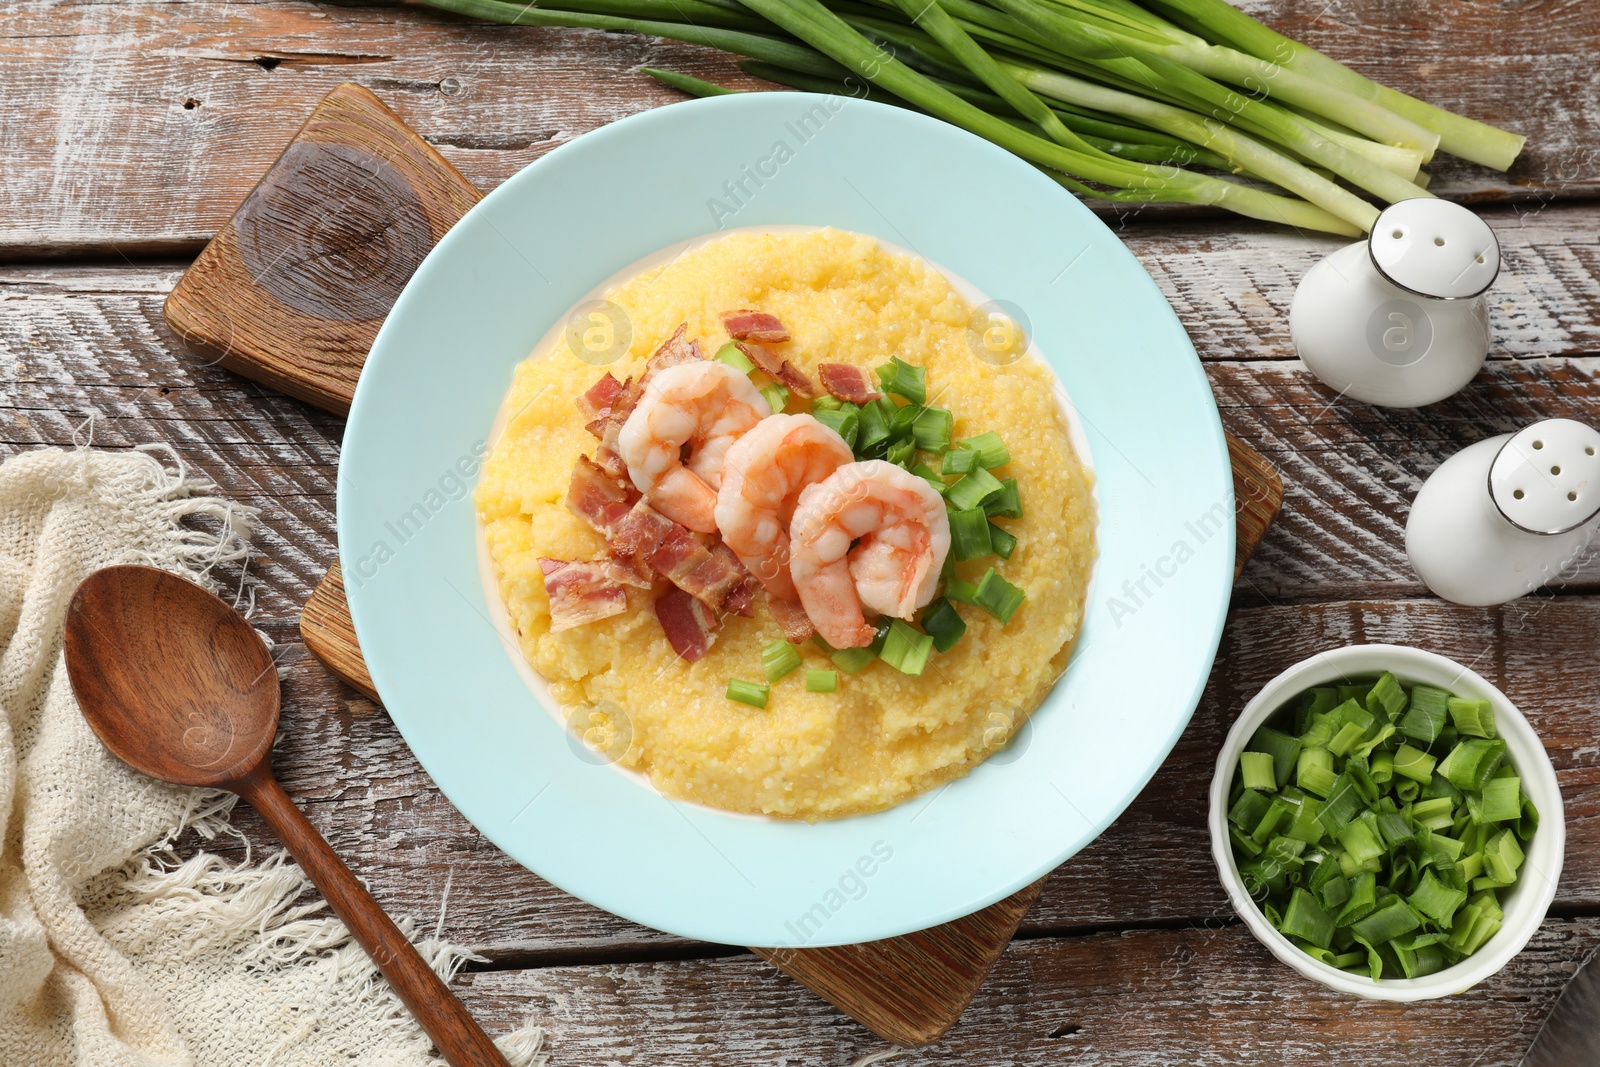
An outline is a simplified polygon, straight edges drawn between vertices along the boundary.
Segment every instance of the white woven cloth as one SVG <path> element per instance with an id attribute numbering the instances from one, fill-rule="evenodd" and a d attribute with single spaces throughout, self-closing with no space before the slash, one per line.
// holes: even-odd
<path id="1" fill-rule="evenodd" d="M 213 487 L 191 480 L 170 450 L 122 452 L 46 449 L 18 455 L 0 465 L 0 908 L 0 1065 L 7 1067 L 366 1067 L 438 1064 L 429 1042 L 337 920 L 314 898 L 297 866 L 278 855 L 256 866 L 236 866 L 204 853 L 179 863 L 167 847 L 178 833 L 192 829 L 208 839 L 226 828 L 231 795 L 160 784 L 127 768 L 108 754 L 85 724 L 72 696 L 61 653 L 64 612 L 79 581 L 101 566 L 133 562 L 159 566 L 209 584 L 212 567 L 247 557 L 249 511 L 217 497 Z M 529 1027 L 501 1040 L 516 1067 L 543 1061 L 540 1032 Z M 421 947 L 443 973 L 464 957 L 449 946 L 427 941 Z"/>

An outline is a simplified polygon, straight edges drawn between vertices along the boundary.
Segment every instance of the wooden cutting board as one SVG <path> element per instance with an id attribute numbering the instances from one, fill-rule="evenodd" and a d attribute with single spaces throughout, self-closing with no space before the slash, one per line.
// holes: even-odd
<path id="1" fill-rule="evenodd" d="M 347 413 L 362 364 L 386 312 L 429 249 L 482 195 L 368 90 L 346 83 L 320 102 L 274 165 L 171 292 L 164 308 L 169 324 L 199 355 L 338 415 Z M 758 954 L 887 1040 L 910 1047 L 933 1042 L 954 1024 L 1040 894 L 1042 880 L 971 916 L 920 932 L 866 944 L 816 949 L 754 949 Z M 374 700 L 379 699 L 361 655 L 335 563 L 305 606 L 300 627 L 307 646 L 337 675 Z M 1237 574 L 1272 522 L 1283 500 L 1277 471 L 1261 455 L 1229 436 L 1237 501 Z"/>

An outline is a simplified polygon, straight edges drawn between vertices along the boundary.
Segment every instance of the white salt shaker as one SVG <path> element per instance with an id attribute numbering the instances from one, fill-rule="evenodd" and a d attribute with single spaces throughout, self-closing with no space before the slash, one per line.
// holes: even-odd
<path id="1" fill-rule="evenodd" d="M 1414 501 L 1406 526 L 1406 549 L 1412 565 L 1429 589 L 1445 599 L 1464 605 L 1490 605 L 1508 602 L 1537 589 L 1556 577 L 1588 547 L 1600 525 L 1600 431 L 1572 419 L 1551 419 L 1471 445 L 1449 458 L 1427 479 Z"/>
<path id="2" fill-rule="evenodd" d="M 1393 407 L 1416 407 L 1444 399 L 1463 387 L 1480 369 L 1490 348 L 1486 292 L 1500 272 L 1500 252 L 1493 230 L 1473 213 L 1456 204 L 1430 197 L 1400 201 L 1381 212 L 1366 241 L 1345 246 L 1311 267 L 1297 289 L 1290 312 L 1291 334 L 1300 358 L 1319 379 L 1342 394 L 1367 403 Z"/>

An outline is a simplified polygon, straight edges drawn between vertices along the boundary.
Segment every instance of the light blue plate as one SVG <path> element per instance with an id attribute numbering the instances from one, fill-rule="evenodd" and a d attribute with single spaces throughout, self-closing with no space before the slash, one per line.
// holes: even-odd
<path id="1" fill-rule="evenodd" d="M 1033 168 L 977 137 L 902 108 L 807 94 L 764 93 L 685 102 L 627 118 L 556 149 L 488 195 L 429 254 L 385 321 L 362 374 L 349 421 L 338 483 L 339 542 L 347 592 L 364 657 L 391 716 L 441 789 L 500 848 L 555 885 L 626 918 L 689 938 L 745 945 L 807 947 L 875 940 L 942 923 L 986 906 L 1042 876 L 1091 842 L 1138 794 L 1187 724 L 1215 654 L 1231 586 L 1235 519 L 1229 460 L 1208 382 L 1177 319 L 1138 262 L 1088 210 Z M 784 224 L 835 225 L 912 249 L 959 274 L 990 297 L 1019 304 L 1080 414 L 1098 475 L 1100 555 L 1086 628 L 1069 671 L 1011 746 L 963 780 L 880 814 L 812 825 L 734 816 L 669 801 L 615 769 L 578 758 L 555 719 L 538 705 L 496 633 L 480 582 L 470 487 L 513 368 L 560 317 L 602 279 L 659 249 L 720 228 Z"/>

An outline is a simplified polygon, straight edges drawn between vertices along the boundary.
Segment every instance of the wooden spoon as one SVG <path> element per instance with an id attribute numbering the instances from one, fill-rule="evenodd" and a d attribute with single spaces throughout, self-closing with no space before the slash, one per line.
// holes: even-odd
<path id="1" fill-rule="evenodd" d="M 394 988 L 453 1067 L 508 1067 L 504 1057 L 459 1001 L 291 801 L 271 773 L 270 751 L 279 718 L 280 694 L 275 662 L 249 624 L 224 601 L 181 577 L 146 566 L 116 566 L 95 572 L 80 585 L 70 604 L 65 631 L 66 663 L 75 695 L 91 728 L 114 755 L 144 774 L 179 785 L 218 787 L 236 792 L 263 816 Z"/>

